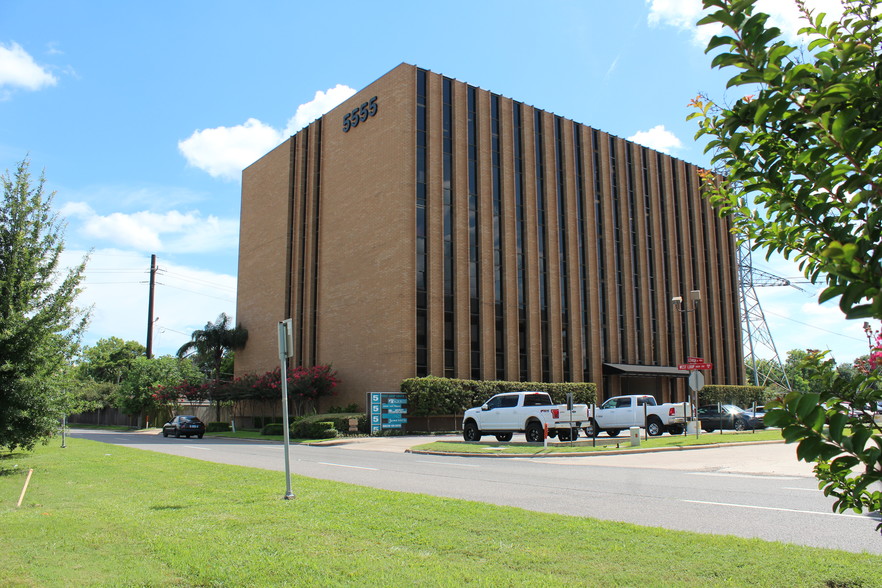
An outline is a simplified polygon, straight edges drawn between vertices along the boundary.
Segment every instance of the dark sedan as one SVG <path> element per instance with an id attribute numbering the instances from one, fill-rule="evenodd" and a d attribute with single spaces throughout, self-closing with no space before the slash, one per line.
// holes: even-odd
<path id="1" fill-rule="evenodd" d="M 194 435 L 201 439 L 205 432 L 205 424 L 198 418 L 191 415 L 183 415 L 175 417 L 163 426 L 163 436 L 167 437 L 171 434 L 178 438 L 185 436 L 189 438 Z"/>
<path id="2" fill-rule="evenodd" d="M 763 420 L 752 415 L 737 406 L 725 404 L 723 405 L 706 405 L 698 407 L 698 417 L 701 422 L 701 428 L 708 432 L 712 432 L 718 429 L 732 429 L 738 431 L 753 429 L 760 429 L 764 428 Z"/>

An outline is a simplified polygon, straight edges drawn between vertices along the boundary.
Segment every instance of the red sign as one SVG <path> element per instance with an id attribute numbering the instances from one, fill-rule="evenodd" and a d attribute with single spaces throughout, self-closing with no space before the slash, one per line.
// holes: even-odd
<path id="1" fill-rule="evenodd" d="M 678 365 L 678 370 L 692 371 L 709 370 L 713 369 L 713 363 L 688 363 Z"/>

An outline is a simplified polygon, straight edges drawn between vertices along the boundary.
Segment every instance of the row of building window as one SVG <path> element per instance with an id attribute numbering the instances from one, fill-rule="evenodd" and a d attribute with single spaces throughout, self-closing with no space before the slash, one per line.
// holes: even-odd
<path id="1" fill-rule="evenodd" d="M 563 328 L 559 333 L 564 381 L 587 380 L 597 371 L 590 348 L 592 341 L 601 347 L 600 362 L 661 364 L 659 322 L 685 320 L 681 313 L 660 317 L 659 301 L 688 291 L 698 281 L 699 263 L 692 263 L 687 277 L 685 256 L 698 261 L 697 224 L 704 224 L 704 243 L 719 245 L 724 255 L 727 247 L 715 241 L 713 221 L 703 207 L 696 207 L 686 223 L 674 222 L 674 236 L 663 229 L 654 241 L 652 227 L 664 222 L 669 212 L 666 177 L 675 196 L 685 189 L 687 202 L 692 203 L 694 169 L 686 165 L 686 181 L 681 182 L 678 165 L 658 152 L 655 159 L 659 220 L 652 213 L 650 150 L 608 137 L 605 154 L 598 131 L 591 129 L 588 150 L 582 146 L 583 126 L 572 122 L 572 141 L 564 139 L 564 119 L 554 116 L 552 147 L 554 162 L 546 162 L 547 134 L 542 111 L 534 110 L 533 133 L 536 208 L 534 217 L 527 211 L 524 106 L 512 101 L 510 127 L 502 117 L 500 96 L 490 94 L 489 175 L 492 189 L 489 227 L 492 231 L 493 327 L 493 371 L 483 374 L 482 312 L 481 265 L 480 171 L 478 89 L 467 86 L 467 193 L 465 209 L 458 208 L 454 164 L 454 80 L 442 78 L 441 205 L 443 288 L 443 374 L 452 378 L 464 372 L 457 367 L 455 217 L 459 209 L 467 214 L 468 237 L 469 363 L 465 371 L 474 379 L 507 377 L 507 338 L 504 252 L 507 244 L 503 228 L 506 201 L 513 202 L 516 305 L 517 357 L 511 368 L 520 380 L 551 380 L 551 329 L 549 291 L 549 206 L 556 207 L 560 321 Z M 417 70 L 416 157 L 417 375 L 429 375 L 429 360 L 427 195 L 430 190 L 427 175 L 429 145 L 427 71 Z M 527 219 L 535 219 L 539 315 L 539 373 L 531 374 L 527 328 Z M 587 181 L 593 182 L 595 257 L 588 258 Z M 578 301 L 570 300 L 569 230 L 575 230 Z M 503 135 L 509 138 L 513 153 L 511 175 L 513 194 L 504 195 Z M 576 200 L 575 224 L 568 218 L 566 178 L 573 177 Z M 589 275 L 596 275 L 596 314 L 600 324 L 596 331 L 591 324 Z M 575 310 L 582 343 L 576 356 L 569 355 L 574 347 L 570 324 Z M 682 355 L 675 347 L 674 329 L 666 329 L 669 364 Z M 671 236 L 676 244 L 684 243 L 683 224 L 688 225 L 689 252 L 672 250 Z M 605 311 L 612 306 L 618 311 L 613 324 Z M 680 277 L 676 286 L 668 282 L 675 269 Z M 642 193 L 638 195 L 635 173 L 640 173 Z M 704 261 L 719 271 L 720 259 Z M 629 333 L 636 333 L 636 345 L 628 346 Z M 567 162 L 575 160 L 575 168 L 568 177 Z M 648 292 L 648 306 L 642 300 L 640 292 Z M 609 330 L 614 324 L 617 330 L 615 340 Z M 554 204 L 547 196 L 554 188 Z M 613 222 L 606 227 L 607 213 Z M 660 292 L 659 276 L 665 288 Z"/>

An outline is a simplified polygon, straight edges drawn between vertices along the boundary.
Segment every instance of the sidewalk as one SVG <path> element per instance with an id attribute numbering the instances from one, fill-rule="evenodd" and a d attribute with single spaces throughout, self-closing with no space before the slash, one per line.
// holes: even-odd
<path id="1" fill-rule="evenodd" d="M 603 452 L 575 455 L 543 456 L 543 462 L 576 465 L 582 463 L 597 466 L 684 470 L 729 474 L 813 477 L 813 465 L 796 459 L 796 445 L 779 442 L 764 442 L 760 444 L 726 444 L 706 446 L 695 446 L 673 450 L 669 448 Z M 396 452 L 406 452 L 412 447 L 438 441 L 462 441 L 461 435 L 439 435 L 384 437 L 362 437 L 344 440 L 336 440 L 320 443 L 324 446 L 331 445 L 345 449 Z M 528 456 L 509 456 L 509 459 L 532 459 Z"/>

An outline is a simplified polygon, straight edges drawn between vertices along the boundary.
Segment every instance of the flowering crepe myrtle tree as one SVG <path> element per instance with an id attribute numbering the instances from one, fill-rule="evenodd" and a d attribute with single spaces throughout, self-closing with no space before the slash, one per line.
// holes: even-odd
<path id="1" fill-rule="evenodd" d="M 808 10 L 803 0 L 794 0 L 806 24 L 800 32 L 809 42 L 805 49 L 784 42 L 778 29 L 768 25 L 769 15 L 754 11 L 756 0 L 703 0 L 707 15 L 697 24 L 722 27 L 722 31 L 709 41 L 706 52 L 714 52 L 713 67 L 735 70 L 726 87 L 746 87 L 746 96 L 729 105 L 718 105 L 704 95 L 694 100 L 689 118 L 698 121 L 697 138 L 705 138 L 715 171 L 704 176 L 705 194 L 721 213 L 732 217 L 736 234 L 752 242 L 752 247 L 794 259 L 809 280 L 827 282 L 818 302 L 836 299 L 847 318 L 882 318 L 882 100 L 882 33 L 880 0 L 844 0 L 842 19 L 834 20 Z M 835 497 L 834 510 L 879 511 L 882 507 L 882 494 L 873 484 L 882 481 L 882 430 L 864 406 L 876 406 L 882 387 L 880 355 L 873 351 L 870 369 L 851 378 L 843 377 L 825 352 L 808 353 L 802 366 L 815 381 L 817 393 L 791 393 L 779 399 L 765 419 L 768 425 L 781 426 L 787 442 L 798 442 L 798 458 L 816 463 L 815 472 L 826 495 Z"/>

